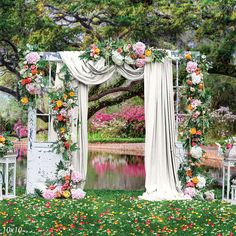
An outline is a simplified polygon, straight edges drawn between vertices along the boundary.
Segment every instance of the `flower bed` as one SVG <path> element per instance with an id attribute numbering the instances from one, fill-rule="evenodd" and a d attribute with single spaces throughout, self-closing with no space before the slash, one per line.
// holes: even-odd
<path id="1" fill-rule="evenodd" d="M 72 200 L 65 201 L 56 199 L 49 201 L 42 199 L 20 197 L 16 199 L 8 200 L 3 200 L 0 204 L 0 233 L 6 233 L 10 230 L 20 230 L 22 235 L 107 235 L 182 235 L 216 235 L 220 236 L 227 235 L 234 235 L 236 231 L 236 207 L 217 201 L 208 202 L 200 201 L 165 201 L 157 202 L 139 201 L 136 197 L 142 193 L 140 192 L 110 191 L 92 191 L 90 190 L 85 198 L 80 201 Z"/>

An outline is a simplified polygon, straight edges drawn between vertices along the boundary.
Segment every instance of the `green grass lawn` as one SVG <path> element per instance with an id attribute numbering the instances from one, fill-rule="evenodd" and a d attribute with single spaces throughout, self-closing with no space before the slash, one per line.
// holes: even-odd
<path id="1" fill-rule="evenodd" d="M 21 197 L 10 200 L 3 200 L 0 204 L 0 236 L 4 231 L 9 235 L 20 235 L 17 231 L 21 231 L 21 235 L 106 235 L 117 235 L 121 236 L 134 235 L 184 235 L 188 236 L 195 235 L 236 235 L 236 206 L 231 206 L 217 200 L 212 202 L 190 201 L 167 201 L 155 202 L 141 201 L 136 198 L 142 193 L 138 191 L 126 191 L 88 190 L 86 198 L 82 200 L 53 200 L 49 201 L 37 198 Z"/>

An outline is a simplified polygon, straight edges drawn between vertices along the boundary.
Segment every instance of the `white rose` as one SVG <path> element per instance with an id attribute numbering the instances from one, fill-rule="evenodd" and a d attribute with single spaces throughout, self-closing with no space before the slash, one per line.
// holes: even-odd
<path id="1" fill-rule="evenodd" d="M 207 191 L 206 190 L 205 195 L 206 200 L 210 200 L 210 201 L 215 199 L 215 196 L 213 192 L 211 191 Z"/>
<path id="2" fill-rule="evenodd" d="M 113 51 L 112 54 L 112 59 L 115 64 L 119 66 L 123 65 L 124 63 L 124 58 L 119 52 L 115 51 Z"/>
<path id="3" fill-rule="evenodd" d="M 195 85 L 200 83 L 202 79 L 202 74 L 198 74 L 198 76 L 195 72 L 191 74 L 192 79 L 192 83 Z"/>
<path id="4" fill-rule="evenodd" d="M 130 65 L 134 65 L 135 63 L 135 62 L 130 56 L 126 56 L 125 59 L 125 63 L 126 63 Z"/>
<path id="5" fill-rule="evenodd" d="M 203 153 L 202 148 L 198 146 L 195 146 L 191 148 L 190 153 L 192 157 L 196 159 L 200 159 L 201 158 Z"/>
<path id="6" fill-rule="evenodd" d="M 197 176 L 198 180 L 198 182 L 196 186 L 197 188 L 201 188 L 205 187 L 206 183 L 206 181 L 205 177 L 201 176 Z"/>

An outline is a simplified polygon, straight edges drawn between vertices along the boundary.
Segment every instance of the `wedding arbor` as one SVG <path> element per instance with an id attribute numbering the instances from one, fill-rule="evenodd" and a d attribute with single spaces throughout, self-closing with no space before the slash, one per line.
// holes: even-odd
<path id="1" fill-rule="evenodd" d="M 88 149 L 87 120 L 88 104 L 88 93 L 90 85 L 97 85 L 105 82 L 118 74 L 131 81 L 144 79 L 145 115 L 146 136 L 145 139 L 145 158 L 146 180 L 145 185 L 146 191 L 141 198 L 150 200 L 173 199 L 182 199 L 181 186 L 177 172 L 178 171 L 175 145 L 176 137 L 174 103 L 172 60 L 176 60 L 177 76 L 179 55 L 176 56 L 176 52 L 167 51 L 148 48 L 140 42 L 132 46 L 125 52 L 125 47 L 112 50 L 111 55 L 103 56 L 99 48 L 95 44 L 85 52 L 75 52 L 41 53 L 41 59 L 52 62 L 56 62 L 57 66 L 56 73 L 56 77 L 53 91 L 56 92 L 64 89 L 66 73 L 70 74 L 74 80 L 70 82 L 70 89 L 76 88 L 77 97 L 76 104 L 70 107 L 70 117 L 71 129 L 69 130 L 71 134 L 71 146 L 77 143 L 79 148 L 71 150 L 71 158 L 74 170 L 78 171 L 82 174 L 82 178 L 86 180 Z M 27 191 L 32 193 L 35 183 L 30 182 L 35 174 L 33 169 L 35 157 L 42 158 L 39 152 L 43 152 L 43 144 L 38 144 L 35 139 L 35 120 L 36 114 L 35 109 L 30 109 L 29 116 L 29 145 L 28 158 L 29 158 L 27 178 Z M 191 88 L 198 86 L 198 92 L 203 89 L 202 83 L 202 74 L 196 62 L 191 61 L 191 54 L 188 53 L 187 62 L 190 62 L 188 73 L 192 75 L 191 82 L 192 80 Z M 61 158 L 61 154 L 59 150 L 57 158 L 52 158 L 53 155 L 50 150 L 51 146 L 46 144 L 50 159 L 53 163 L 48 163 L 44 157 L 44 163 L 40 170 L 43 173 L 43 166 L 50 166 L 50 172 L 52 176 L 56 168 L 56 164 Z M 193 159 L 200 159 L 202 152 L 197 144 L 201 141 L 195 140 L 196 144 L 190 145 L 191 149 L 190 152 Z M 58 136 L 62 136 L 55 127 L 62 129 L 61 125 L 53 127 L 49 123 L 49 135 L 52 141 L 56 140 Z M 193 106 L 190 110 L 191 115 L 193 111 L 197 112 L 197 108 L 200 104 L 193 104 L 197 99 L 190 100 L 188 106 Z M 60 110 L 64 103 L 58 104 L 59 99 L 53 109 L 54 112 Z M 70 146 L 68 142 L 63 141 L 64 151 L 70 150 Z M 57 113 L 58 124 L 63 121 L 63 113 Z M 49 115 L 49 121 L 55 122 L 56 118 Z M 49 83 L 51 83 L 51 67 L 49 67 Z M 62 69 L 66 64 L 67 72 Z M 28 105 L 29 101 L 25 103 L 23 99 L 22 103 Z M 191 135 L 200 135 L 195 132 Z M 177 77 L 177 89 L 178 87 L 178 75 Z M 51 103 L 56 103 L 52 99 Z M 194 128 L 197 132 L 199 128 Z M 33 150 L 37 147 L 37 151 Z"/>

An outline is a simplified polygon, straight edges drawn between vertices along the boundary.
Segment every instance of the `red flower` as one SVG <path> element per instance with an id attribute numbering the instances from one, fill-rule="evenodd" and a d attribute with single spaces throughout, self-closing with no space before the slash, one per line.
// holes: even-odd
<path id="1" fill-rule="evenodd" d="M 59 110 L 59 107 L 55 106 L 57 107 L 54 107 L 54 110 L 57 110 L 55 111 Z"/>
<path id="2" fill-rule="evenodd" d="M 192 81 L 190 80 L 188 80 L 187 83 L 188 85 L 192 85 Z"/>
<path id="3" fill-rule="evenodd" d="M 232 145 L 233 144 L 228 144 L 230 143 L 226 144 L 226 149 L 231 149 Z"/>
<path id="4" fill-rule="evenodd" d="M 70 144 L 68 142 L 64 142 L 64 145 L 66 149 L 69 149 L 70 148 Z"/>
<path id="5" fill-rule="evenodd" d="M 192 147 L 196 146 L 196 143 L 194 142 L 192 142 Z"/>
<path id="6" fill-rule="evenodd" d="M 57 116 L 58 121 L 63 121 L 64 118 L 61 114 Z"/>
<path id="7" fill-rule="evenodd" d="M 27 84 L 31 83 L 32 79 L 29 77 L 25 79 L 25 84 Z"/>
<path id="8" fill-rule="evenodd" d="M 199 129 L 196 133 L 196 135 L 202 135 L 202 133 Z"/>
<path id="9" fill-rule="evenodd" d="M 123 49 L 122 51 L 122 48 L 119 47 L 117 50 L 117 52 L 122 53 Z"/>
<path id="10" fill-rule="evenodd" d="M 36 68 L 36 66 L 35 65 L 31 65 L 30 68 L 31 70 L 35 70 Z"/>
<path id="11" fill-rule="evenodd" d="M 36 75 L 37 74 L 37 70 L 35 69 L 33 70 L 31 70 L 32 75 Z"/>

